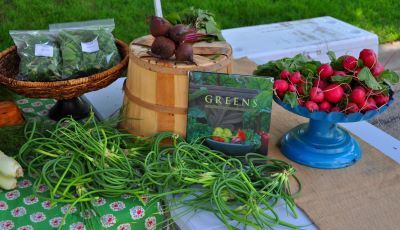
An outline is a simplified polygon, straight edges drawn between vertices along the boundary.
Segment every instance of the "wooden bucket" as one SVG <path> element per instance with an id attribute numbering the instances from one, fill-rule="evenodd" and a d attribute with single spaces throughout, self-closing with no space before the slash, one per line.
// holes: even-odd
<path id="1" fill-rule="evenodd" d="M 227 42 L 214 42 L 212 43 L 200 42 L 193 45 L 195 64 L 178 63 L 173 60 L 161 60 L 150 56 L 148 52 L 154 39 L 151 35 L 135 39 L 130 45 L 130 56 L 128 68 L 128 76 L 123 88 L 125 92 L 123 113 L 124 119 L 120 126 L 135 135 L 142 136 L 149 136 L 161 131 L 171 131 L 185 137 L 186 133 L 187 116 L 188 96 L 188 71 L 205 71 L 212 72 L 231 73 L 232 65 L 232 48 Z"/>

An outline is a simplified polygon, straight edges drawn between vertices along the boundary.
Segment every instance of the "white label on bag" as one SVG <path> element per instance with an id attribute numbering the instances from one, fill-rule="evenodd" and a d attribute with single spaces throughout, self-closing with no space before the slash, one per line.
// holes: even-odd
<path id="1" fill-rule="evenodd" d="M 81 42 L 82 51 L 87 53 L 91 53 L 99 51 L 99 45 L 97 39 L 96 37 L 96 39 L 90 42 Z"/>
<path id="2" fill-rule="evenodd" d="M 44 44 L 35 44 L 35 56 L 44 57 L 53 57 L 53 46 L 48 45 Z"/>

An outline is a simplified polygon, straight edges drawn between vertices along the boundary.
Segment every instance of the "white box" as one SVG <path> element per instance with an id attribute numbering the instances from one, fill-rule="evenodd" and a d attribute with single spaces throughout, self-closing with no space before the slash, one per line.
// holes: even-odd
<path id="1" fill-rule="evenodd" d="M 332 50 L 339 56 L 346 54 L 352 55 L 358 57 L 360 51 L 365 48 L 369 48 L 377 52 L 379 44 L 377 35 L 354 26 L 329 16 L 301 20 L 261 25 L 222 30 L 222 34 L 232 46 L 234 59 L 246 56 L 258 64 L 262 64 L 272 60 L 276 60 L 286 57 L 292 57 L 299 53 L 305 54 L 316 60 L 323 62 L 329 62 L 327 51 Z"/>

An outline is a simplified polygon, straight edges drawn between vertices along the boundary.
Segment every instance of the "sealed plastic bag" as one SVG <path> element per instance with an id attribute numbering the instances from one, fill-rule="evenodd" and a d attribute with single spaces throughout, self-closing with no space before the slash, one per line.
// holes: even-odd
<path id="1" fill-rule="evenodd" d="M 61 60 L 59 47 L 56 41 L 54 34 L 48 31 L 35 30 L 35 31 L 15 31 L 10 31 L 11 38 L 12 37 L 17 48 L 17 52 L 20 58 L 19 73 L 17 77 L 18 80 L 35 81 L 40 81 L 40 82 L 61 80 Z"/>
<path id="2" fill-rule="evenodd" d="M 50 25 L 50 31 L 57 32 L 63 61 L 62 68 L 62 76 L 64 79 L 78 76 L 86 76 L 108 69 L 112 67 L 120 62 L 120 57 L 112 32 L 114 28 L 114 19 L 109 19 L 107 20 L 101 20 L 82 22 L 78 22 L 55 24 Z"/>

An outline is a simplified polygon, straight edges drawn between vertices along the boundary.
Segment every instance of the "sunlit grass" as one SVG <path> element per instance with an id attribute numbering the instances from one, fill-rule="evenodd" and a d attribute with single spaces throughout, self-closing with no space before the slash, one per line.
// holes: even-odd
<path id="1" fill-rule="evenodd" d="M 291 0 L 203 0 L 188 0 L 182 1 L 162 0 L 164 13 L 173 12 L 191 6 L 210 10 L 216 14 L 217 19 L 223 28 L 229 28 L 308 18 L 327 15 L 332 16 L 378 34 L 382 43 L 400 39 L 400 1 L 392 0 L 356 0 L 352 1 L 342 0 L 309 0 L 305 1 Z M 148 29 L 146 24 L 145 17 L 154 14 L 153 0 L 147 0 L 26 0 L 3 0 L 0 7 L 0 50 L 5 48 L 13 43 L 7 32 L 12 29 L 46 29 L 49 23 L 106 18 L 115 18 L 117 26 L 114 33 L 119 38 L 128 42 L 139 36 L 147 34 Z"/>

